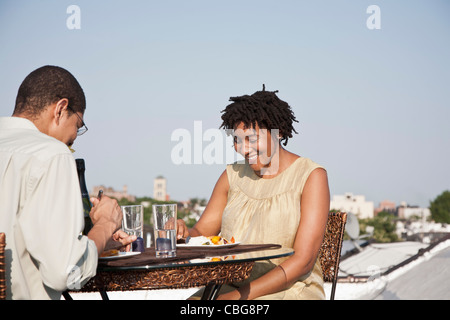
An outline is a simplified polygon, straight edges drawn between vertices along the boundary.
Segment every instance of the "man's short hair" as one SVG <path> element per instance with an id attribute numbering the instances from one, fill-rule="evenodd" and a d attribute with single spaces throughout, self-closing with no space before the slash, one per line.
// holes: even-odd
<path id="1" fill-rule="evenodd" d="M 34 117 L 38 116 L 47 106 L 60 100 L 60 99 L 67 98 L 69 102 L 69 107 L 74 111 L 84 113 L 86 106 L 85 96 L 82 88 L 74 76 L 69 72 L 61 67 L 53 66 L 43 66 L 30 73 L 23 81 L 18 91 L 14 112 L 14 114 L 26 114 L 27 116 Z"/>

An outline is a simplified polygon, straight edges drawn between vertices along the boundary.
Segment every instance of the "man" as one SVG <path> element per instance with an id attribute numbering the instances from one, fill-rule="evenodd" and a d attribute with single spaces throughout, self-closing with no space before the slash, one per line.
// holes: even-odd
<path id="1" fill-rule="evenodd" d="M 123 231 L 115 232 L 121 227 L 122 213 L 117 201 L 104 196 L 100 200 L 92 199 L 93 205 L 90 215 L 94 226 L 87 236 L 80 236 L 84 225 L 81 195 L 75 161 L 69 148 L 78 136 L 87 130 L 83 120 L 86 104 L 83 90 L 73 75 L 66 70 L 56 66 L 44 66 L 30 73 L 19 87 L 13 116 L 0 118 L 0 231 L 6 233 L 7 299 L 60 299 L 63 291 L 67 289 L 78 289 L 88 281 L 96 272 L 98 257 L 111 243 L 112 237 L 122 245 L 127 245 L 136 239 L 127 236 Z"/>

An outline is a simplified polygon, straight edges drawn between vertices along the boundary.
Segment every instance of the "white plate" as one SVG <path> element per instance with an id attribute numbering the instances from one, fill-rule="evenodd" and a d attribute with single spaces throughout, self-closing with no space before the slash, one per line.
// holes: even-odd
<path id="1" fill-rule="evenodd" d="M 142 252 L 119 252 L 118 255 L 102 257 L 99 257 L 99 259 L 104 260 L 109 260 L 122 258 L 131 256 L 140 254 Z"/>
<path id="2" fill-rule="evenodd" d="M 240 244 L 240 242 L 234 242 L 236 243 L 231 243 L 219 245 L 197 245 L 181 244 L 177 244 L 177 247 L 196 248 L 211 249 L 215 249 L 227 247 L 232 247 L 236 246 Z"/>

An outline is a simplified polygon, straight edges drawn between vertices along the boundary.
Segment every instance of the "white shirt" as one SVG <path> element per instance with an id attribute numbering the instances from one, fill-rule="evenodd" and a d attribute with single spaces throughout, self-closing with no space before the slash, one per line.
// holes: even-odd
<path id="1" fill-rule="evenodd" d="M 32 122 L 24 118 L 4 117 L 0 119 L 0 232 L 6 232 L 6 261 L 7 299 L 60 299 L 63 291 L 67 289 L 78 289 L 88 281 L 96 272 L 98 257 L 97 249 L 93 241 L 80 234 L 84 226 L 82 201 L 75 161 L 68 147 L 58 140 L 40 132 Z"/>

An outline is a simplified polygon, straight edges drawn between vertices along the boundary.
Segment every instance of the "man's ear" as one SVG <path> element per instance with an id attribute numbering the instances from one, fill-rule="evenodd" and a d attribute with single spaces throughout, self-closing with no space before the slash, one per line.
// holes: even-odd
<path id="1" fill-rule="evenodd" d="M 65 110 L 67 109 L 68 105 L 68 99 L 66 98 L 64 98 L 57 101 L 54 107 L 53 113 L 56 124 L 59 124 L 59 122 Z"/>

